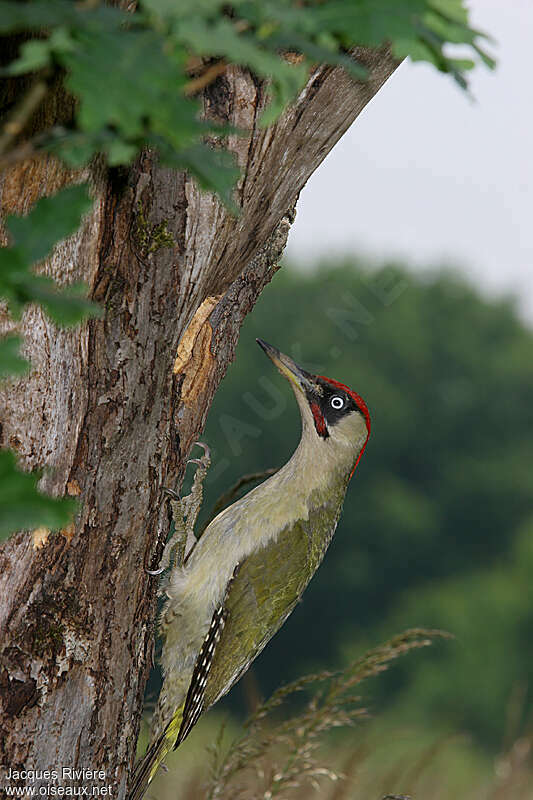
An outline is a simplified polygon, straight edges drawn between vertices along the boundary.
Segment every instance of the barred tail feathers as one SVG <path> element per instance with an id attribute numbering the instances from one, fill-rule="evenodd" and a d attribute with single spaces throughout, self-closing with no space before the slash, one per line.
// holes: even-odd
<path id="1" fill-rule="evenodd" d="M 130 788 L 126 800 L 141 800 L 164 758 L 175 746 L 182 723 L 184 706 L 182 705 L 177 711 L 172 719 L 163 732 L 149 747 L 142 759 L 135 768 Z"/>

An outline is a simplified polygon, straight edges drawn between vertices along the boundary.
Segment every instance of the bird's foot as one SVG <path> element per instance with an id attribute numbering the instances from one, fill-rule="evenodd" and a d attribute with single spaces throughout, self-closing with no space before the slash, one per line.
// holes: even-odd
<path id="1" fill-rule="evenodd" d="M 211 462 L 211 455 L 209 447 L 204 443 L 195 441 L 194 445 L 201 447 L 204 451 L 202 457 L 189 459 L 187 463 L 191 463 L 197 466 L 191 489 L 190 494 L 183 498 L 183 509 L 187 528 L 190 533 L 194 535 L 194 530 L 203 499 L 203 484 Z"/>
<path id="2" fill-rule="evenodd" d="M 200 446 L 204 452 L 200 458 L 191 458 L 186 462 L 197 465 L 190 494 L 184 497 L 180 497 L 179 493 L 167 487 L 163 488 L 164 493 L 169 496 L 172 514 L 174 530 L 166 545 L 158 569 L 145 571 L 154 576 L 160 575 L 168 568 L 175 569 L 183 566 L 187 554 L 196 541 L 194 529 L 201 506 L 203 497 L 203 481 L 210 465 L 210 449 L 205 443 L 195 442 L 194 444 Z"/>

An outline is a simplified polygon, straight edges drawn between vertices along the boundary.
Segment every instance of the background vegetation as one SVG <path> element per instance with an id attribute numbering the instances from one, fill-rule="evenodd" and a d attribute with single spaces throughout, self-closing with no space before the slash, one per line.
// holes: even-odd
<path id="1" fill-rule="evenodd" d="M 206 508 L 242 473 L 282 464 L 291 454 L 299 438 L 299 416 L 290 390 L 253 341 L 258 335 L 274 343 L 309 369 L 342 380 L 362 394 L 370 407 L 373 426 L 370 443 L 350 486 L 341 522 L 325 561 L 295 612 L 254 665 L 254 682 L 246 682 L 247 697 L 264 696 L 281 683 L 311 670 L 341 667 L 368 648 L 408 626 L 441 627 L 456 636 L 399 662 L 389 672 L 364 687 L 364 701 L 378 716 L 380 746 L 390 761 L 408 746 L 410 767 L 431 746 L 447 750 L 446 792 L 452 791 L 454 770 L 490 779 L 495 757 L 530 730 L 532 699 L 530 686 L 533 618 L 529 589 L 533 563 L 532 475 L 529 465 L 533 442 L 533 333 L 520 321 L 511 301 L 488 301 L 449 269 L 424 279 L 397 265 L 370 270 L 353 258 L 304 273 L 285 267 L 266 291 L 244 327 L 236 360 L 215 399 L 204 436 L 214 450 Z M 230 714 L 242 714 L 243 688 L 236 687 L 229 699 Z"/>

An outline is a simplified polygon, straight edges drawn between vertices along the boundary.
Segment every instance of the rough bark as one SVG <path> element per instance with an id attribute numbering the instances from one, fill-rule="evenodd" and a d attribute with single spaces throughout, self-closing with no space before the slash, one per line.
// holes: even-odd
<path id="1" fill-rule="evenodd" d="M 152 153 L 144 153 L 131 170 L 107 172 L 97 163 L 90 172 L 95 198 L 94 208 L 79 233 L 58 247 L 45 269 L 62 283 L 83 279 L 106 311 L 103 319 L 69 331 L 59 331 L 37 307 L 26 310 L 22 326 L 33 369 L 28 378 L 3 386 L 1 444 L 17 450 L 23 468 L 47 467 L 41 486 L 52 494 L 80 496 L 80 510 L 71 529 L 50 536 L 39 549 L 26 531 L 12 537 L 0 551 L 0 764 L 14 768 L 57 769 L 63 767 L 105 769 L 114 797 L 123 798 L 135 750 L 144 687 L 151 660 L 157 581 L 143 570 L 158 560 L 169 529 L 169 514 L 160 489 L 179 483 L 191 445 L 200 436 L 213 395 L 234 355 L 241 323 L 274 273 L 286 240 L 296 199 L 307 179 L 396 66 L 388 52 L 359 52 L 371 71 L 367 83 L 355 83 L 340 69 L 317 67 L 295 105 L 270 129 L 260 129 L 257 118 L 265 101 L 265 87 L 234 66 L 204 92 L 205 113 L 249 131 L 249 135 L 229 142 L 244 170 L 237 194 L 242 213 L 235 219 L 213 196 L 200 192 L 187 175 L 162 168 Z M 20 164 L 2 177 L 3 211 L 25 212 L 37 198 L 81 177 L 70 174 L 49 157 Z M 161 224 L 172 238 L 172 247 L 160 247 Z M 12 324 L 3 316 L 4 330 Z"/>

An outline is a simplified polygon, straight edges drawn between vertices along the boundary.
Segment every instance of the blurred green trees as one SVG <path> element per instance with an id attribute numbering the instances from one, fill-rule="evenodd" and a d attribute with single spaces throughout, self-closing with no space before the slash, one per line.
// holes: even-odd
<path id="1" fill-rule="evenodd" d="M 450 271 L 423 278 L 397 266 L 371 271 L 352 261 L 327 265 L 308 273 L 285 269 L 274 279 L 243 328 L 238 355 L 214 401 L 204 438 L 214 450 L 205 509 L 242 473 L 280 465 L 291 455 L 299 437 L 299 416 L 288 386 L 255 344 L 256 335 L 270 341 L 310 370 L 341 380 L 359 392 L 370 406 L 373 428 L 369 445 L 350 486 L 341 523 L 326 558 L 301 604 L 255 664 L 261 692 L 319 666 L 338 666 L 354 656 L 356 651 L 408 626 L 433 626 L 450 630 L 458 638 L 421 655 L 374 685 L 373 707 L 397 705 L 404 716 L 442 728 L 471 730 L 485 745 L 499 747 L 511 698 L 519 698 L 518 720 L 526 713 L 533 613 L 528 597 L 533 558 L 532 471 L 530 467 L 533 439 L 533 335 L 519 319 L 511 301 L 488 301 Z"/>

